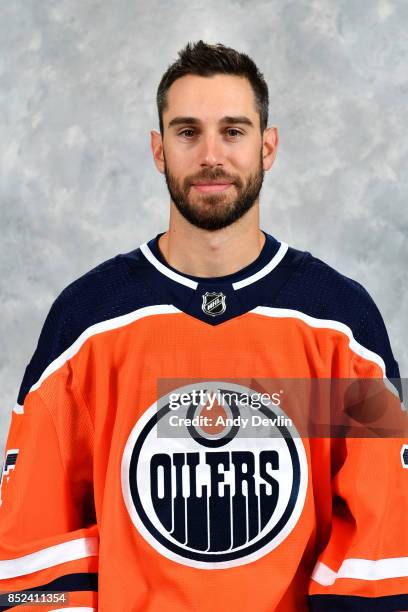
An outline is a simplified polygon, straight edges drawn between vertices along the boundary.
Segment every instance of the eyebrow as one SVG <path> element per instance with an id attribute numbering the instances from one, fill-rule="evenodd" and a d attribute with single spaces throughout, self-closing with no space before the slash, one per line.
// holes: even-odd
<path id="1" fill-rule="evenodd" d="M 246 125 L 250 127 L 255 127 L 252 121 L 248 117 L 244 116 L 225 116 L 220 119 L 218 123 L 221 125 L 228 124 L 242 124 Z M 175 126 L 188 124 L 191 125 L 199 125 L 202 123 L 201 120 L 195 117 L 187 116 L 179 116 L 172 119 L 168 124 L 168 128 Z"/>

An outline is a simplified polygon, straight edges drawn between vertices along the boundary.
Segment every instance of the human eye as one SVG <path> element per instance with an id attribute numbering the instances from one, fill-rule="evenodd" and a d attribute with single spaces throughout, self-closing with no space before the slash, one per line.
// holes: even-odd
<path id="1" fill-rule="evenodd" d="M 232 135 L 234 139 L 235 138 L 238 136 L 242 136 L 243 135 L 241 131 L 234 128 L 228 128 L 226 131 L 230 133 L 233 132 L 237 133 L 236 134 L 236 136 Z"/>
<path id="2" fill-rule="evenodd" d="M 180 131 L 178 135 L 185 135 L 186 132 L 194 132 L 194 130 L 189 128 L 186 128 L 181 131 Z M 188 138 L 190 137 L 186 136 L 184 137 Z"/>

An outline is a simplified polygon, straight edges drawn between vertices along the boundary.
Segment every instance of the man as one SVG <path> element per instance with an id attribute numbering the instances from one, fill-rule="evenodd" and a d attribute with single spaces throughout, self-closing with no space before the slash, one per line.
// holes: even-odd
<path id="1" fill-rule="evenodd" d="M 385 405 L 401 404 L 394 382 L 399 376 L 382 318 L 365 289 L 306 252 L 295 250 L 259 228 L 259 198 L 264 172 L 272 167 L 278 147 L 277 127 L 267 128 L 268 87 L 251 58 L 232 49 L 200 42 L 185 47 L 160 81 L 157 97 L 161 133 L 152 130 L 151 143 L 155 164 L 165 178 L 171 198 L 169 229 L 129 253 L 117 255 L 70 284 L 56 299 L 45 322 L 38 345 L 24 375 L 7 442 L 2 481 L 0 516 L 0 587 L 4 611 L 13 607 L 18 596 L 51 591 L 68 598 L 69 610 L 176 612 L 207 611 L 408 610 L 408 455 L 404 437 L 332 436 L 326 427 L 320 437 L 307 436 L 326 404 L 315 396 L 311 404 L 308 382 L 327 379 L 331 394 L 335 381 L 379 381 L 381 402 L 349 402 L 351 384 L 340 396 L 340 407 L 355 408 L 350 424 L 373 423 Z M 295 384 L 306 385 L 308 401 L 300 403 Z M 258 393 L 266 401 L 244 405 Z M 64 609 L 55 598 L 46 609 Z"/>

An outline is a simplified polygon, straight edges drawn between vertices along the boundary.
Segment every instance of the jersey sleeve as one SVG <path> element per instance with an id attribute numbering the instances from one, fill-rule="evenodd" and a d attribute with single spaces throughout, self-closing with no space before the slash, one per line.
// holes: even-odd
<path id="1" fill-rule="evenodd" d="M 37 348 L 24 376 L 17 405 L 12 414 L 5 450 L 0 489 L 0 610 L 16 609 L 33 610 L 43 609 L 56 610 L 65 608 L 91 611 L 97 609 L 98 551 L 98 531 L 93 498 L 93 480 L 92 476 L 94 429 L 87 407 L 77 388 L 69 359 L 64 359 L 64 346 L 55 344 L 64 334 L 56 328 L 62 320 L 52 308 L 45 322 Z M 48 603 L 45 607 L 34 603 L 41 595 Z"/>
<path id="2" fill-rule="evenodd" d="M 372 302 L 367 301 L 364 323 L 356 331 L 350 353 L 350 378 L 354 380 L 374 378 L 384 383 L 383 389 L 376 396 L 377 401 L 367 401 L 363 408 L 365 422 L 370 422 L 370 410 L 378 412 L 379 402 L 386 403 L 387 423 L 398 423 L 397 435 L 391 431 L 373 436 L 336 438 L 331 440 L 332 456 L 332 487 L 331 522 L 311 578 L 309 590 L 309 605 L 312 612 L 378 611 L 391 612 L 408 610 L 408 441 L 407 414 L 403 407 L 398 365 L 393 356 L 384 323 L 378 310 Z M 377 417 L 373 414 L 373 423 Z"/>

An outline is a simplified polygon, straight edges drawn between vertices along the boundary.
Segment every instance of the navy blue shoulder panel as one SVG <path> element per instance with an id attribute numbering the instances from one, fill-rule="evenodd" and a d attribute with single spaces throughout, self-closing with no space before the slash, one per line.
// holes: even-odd
<path id="1" fill-rule="evenodd" d="M 195 291 L 174 281 L 169 289 L 167 277 L 160 275 L 160 282 L 149 281 L 153 267 L 138 248 L 128 253 L 118 255 L 102 263 L 68 285 L 54 301 L 43 325 L 35 351 L 25 371 L 17 401 L 21 406 L 30 388 L 35 384 L 49 364 L 74 343 L 84 330 L 97 323 L 129 313 L 143 307 L 167 303 L 173 304 L 182 309 Z M 385 362 L 387 377 L 399 379 L 398 365 L 394 359 L 383 320 L 372 298 L 359 283 L 346 277 L 310 254 L 289 247 L 287 254 L 270 275 L 234 293 L 240 296 L 242 312 L 261 305 L 298 310 L 313 317 L 338 320 L 350 327 L 356 340 L 362 345 L 380 355 Z"/>
<path id="2" fill-rule="evenodd" d="M 17 403 L 23 406 L 24 398 L 30 389 L 38 380 L 48 365 L 74 343 L 84 330 L 97 323 L 126 314 L 142 307 L 163 303 L 162 299 L 142 280 L 136 270 L 129 267 L 121 254 L 119 254 L 95 267 L 71 283 L 60 293 L 51 306 L 40 333 L 37 346 L 25 371 L 18 395 Z"/>
<path id="3" fill-rule="evenodd" d="M 299 265 L 287 281 L 272 303 L 263 305 L 298 310 L 313 317 L 334 320 L 345 324 L 350 328 L 356 341 L 365 347 L 381 356 L 385 363 L 387 378 L 400 378 L 398 365 L 393 356 L 386 328 L 382 317 L 375 303 L 365 288 L 358 282 L 342 274 L 321 260 L 306 252 Z"/>

